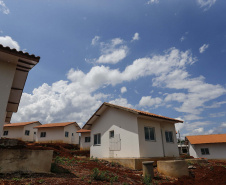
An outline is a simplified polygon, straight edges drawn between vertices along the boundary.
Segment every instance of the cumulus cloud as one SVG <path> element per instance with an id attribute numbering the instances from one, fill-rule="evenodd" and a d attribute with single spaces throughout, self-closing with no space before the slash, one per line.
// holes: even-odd
<path id="1" fill-rule="evenodd" d="M 199 49 L 200 54 L 201 53 L 205 52 L 205 51 L 209 46 L 209 44 L 203 44 Z"/>
<path id="2" fill-rule="evenodd" d="M 5 4 L 4 1 L 0 0 L 0 11 L 4 13 L 2 14 L 9 14 L 10 12 L 10 11 Z"/>
<path id="3" fill-rule="evenodd" d="M 96 45 L 100 38 L 100 36 L 95 36 L 92 40 L 91 45 Z"/>
<path id="4" fill-rule="evenodd" d="M 150 0 L 146 3 L 149 4 L 155 4 L 159 3 L 159 0 Z"/>
<path id="5" fill-rule="evenodd" d="M 121 92 L 122 94 L 126 92 L 127 92 L 127 88 L 125 86 L 121 88 Z"/>
<path id="6" fill-rule="evenodd" d="M 175 48 L 171 48 L 163 53 L 162 55 L 155 55 L 150 58 L 139 58 L 134 61 L 124 69 L 111 69 L 110 67 L 102 65 L 98 66 L 94 66 L 86 73 L 78 69 L 70 69 L 67 75 L 67 81 L 60 80 L 50 85 L 45 84 L 33 90 L 32 94 L 23 93 L 18 113 L 13 115 L 13 122 L 18 121 L 38 120 L 44 123 L 63 121 L 76 121 L 79 123 L 85 123 L 95 110 L 100 106 L 103 101 L 109 101 L 112 103 L 124 106 L 132 107 L 132 105 L 128 103 L 127 99 L 119 98 L 112 100 L 112 94 L 108 94 L 100 93 L 103 87 L 111 86 L 113 87 L 124 82 L 128 82 L 136 80 L 142 77 L 150 76 L 152 80 L 153 86 L 166 88 L 175 90 L 179 93 L 165 94 L 160 94 L 166 98 L 146 96 L 140 98 L 139 107 L 157 107 L 163 104 L 175 101 L 180 105 L 174 108 L 179 112 L 185 113 L 190 116 L 195 115 L 196 119 L 205 107 L 206 102 L 210 101 L 226 93 L 226 91 L 221 85 L 214 85 L 206 83 L 204 77 L 198 77 L 192 78 L 190 74 L 186 71 L 186 67 L 191 65 L 198 60 L 194 57 L 193 57 L 190 51 L 181 51 Z M 120 45 L 124 42 L 120 39 L 111 40 L 111 45 Z M 193 128 L 196 129 L 203 127 L 201 123 L 201 125 L 196 122 L 197 126 Z"/>
<path id="7" fill-rule="evenodd" d="M 135 33 L 132 39 L 132 41 L 135 41 L 141 39 L 139 37 L 139 33 Z"/>
<path id="8" fill-rule="evenodd" d="M 114 38 L 116 39 L 113 39 L 109 42 L 108 43 L 102 42 L 100 43 L 101 49 L 101 55 L 96 61 L 97 63 L 110 64 L 115 64 L 119 62 L 124 59 L 127 55 L 128 51 L 128 47 L 122 43 L 124 43 L 124 41 L 123 40 L 119 38 Z"/>
<path id="9" fill-rule="evenodd" d="M 162 103 L 162 99 L 158 97 L 154 98 L 153 98 L 150 96 L 144 96 L 144 98 L 143 96 L 139 102 L 139 106 L 145 106 L 152 107 L 154 105 L 156 107 Z"/>
<path id="10" fill-rule="evenodd" d="M 216 0 L 197 0 L 197 2 L 202 9 L 203 7 L 205 12 L 207 10 L 216 3 Z"/>
<path id="11" fill-rule="evenodd" d="M 10 36 L 4 36 L 6 37 L 3 36 L 1 37 L 0 38 L 0 44 L 1 44 L 6 47 L 7 46 L 11 48 L 12 50 L 14 48 L 19 51 L 20 50 L 20 46 L 19 46 L 18 42 L 14 41 Z"/>

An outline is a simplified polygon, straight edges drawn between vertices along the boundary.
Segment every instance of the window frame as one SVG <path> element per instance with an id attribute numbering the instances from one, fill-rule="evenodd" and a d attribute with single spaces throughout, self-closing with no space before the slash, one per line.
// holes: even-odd
<path id="1" fill-rule="evenodd" d="M 7 130 L 3 132 L 3 136 L 7 136 L 9 132 L 8 130 Z"/>
<path id="2" fill-rule="evenodd" d="M 109 131 L 109 136 L 110 140 L 112 138 L 114 138 L 114 130 L 110 130 L 112 131 Z M 111 135 L 113 132 L 113 136 Z"/>
<path id="3" fill-rule="evenodd" d="M 92 137 L 88 136 L 86 137 L 85 138 L 85 143 L 90 143 L 91 139 L 91 138 Z"/>
<path id="4" fill-rule="evenodd" d="M 174 143 L 173 131 L 167 131 L 166 129 L 165 134 L 166 143 Z M 171 136 L 172 140 L 170 140 L 170 137 L 169 133 L 171 133 Z M 167 141 L 167 137 L 169 140 L 170 141 Z M 168 137 L 167 136 L 166 134 L 168 134 Z"/>
<path id="5" fill-rule="evenodd" d="M 210 155 L 209 148 L 200 148 L 202 156 L 203 155 Z"/>
<path id="6" fill-rule="evenodd" d="M 65 131 L 65 137 L 68 138 L 69 136 L 69 132 L 67 131 Z"/>
<path id="7" fill-rule="evenodd" d="M 144 127 L 144 135 L 145 141 L 157 142 L 156 141 L 155 127 L 145 126 Z M 147 137 L 146 133 L 147 134 L 146 130 L 147 132 L 148 130 L 148 137 Z M 152 135 L 151 132 L 151 131 L 153 131 Z M 153 138 L 152 136 L 153 134 Z"/>
<path id="8" fill-rule="evenodd" d="M 40 134 L 40 138 L 46 137 L 46 132 L 41 132 Z"/>
<path id="9" fill-rule="evenodd" d="M 101 134 L 99 133 L 95 134 L 94 135 L 94 146 L 100 146 L 101 144 Z M 95 142 L 96 140 L 96 144 Z"/>
<path id="10" fill-rule="evenodd" d="M 30 130 L 25 130 L 25 135 L 28 136 L 30 135 Z"/>

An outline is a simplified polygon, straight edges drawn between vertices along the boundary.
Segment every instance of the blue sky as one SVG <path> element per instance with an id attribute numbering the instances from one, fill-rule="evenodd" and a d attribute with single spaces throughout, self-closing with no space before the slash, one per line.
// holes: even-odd
<path id="1" fill-rule="evenodd" d="M 14 114 L 11 122 L 29 121 L 38 120 L 43 123 L 70 121 L 76 121 L 82 126 L 104 101 L 135 108 L 170 117 L 184 119 L 184 124 L 177 124 L 177 128 L 184 135 L 212 134 L 217 133 L 226 133 L 226 85 L 225 81 L 226 57 L 226 1 L 214 0 L 132 0 L 117 0 L 113 1 L 103 0 L 77 0 L 73 1 L 47 0 L 20 1 L 12 0 L 0 0 L 0 43 L 41 57 L 40 63 L 30 71 L 21 101 L 18 113 Z"/>

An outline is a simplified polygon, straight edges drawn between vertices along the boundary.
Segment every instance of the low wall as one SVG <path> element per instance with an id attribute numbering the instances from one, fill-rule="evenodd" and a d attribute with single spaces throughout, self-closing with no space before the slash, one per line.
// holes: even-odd
<path id="1" fill-rule="evenodd" d="M 156 157 L 154 158 L 102 158 L 102 160 L 106 160 L 106 161 L 118 163 L 126 167 L 137 170 L 142 170 L 142 162 L 147 161 L 154 161 L 154 164 L 152 165 L 156 166 L 157 165 L 157 161 L 162 160 L 172 160 L 177 158 L 173 157 Z"/>
<path id="2" fill-rule="evenodd" d="M 158 172 L 163 173 L 165 175 L 177 178 L 184 176 L 188 176 L 189 175 L 188 166 L 187 162 L 184 160 L 172 160 L 168 161 L 158 161 L 157 164 L 157 168 Z"/>
<path id="3" fill-rule="evenodd" d="M 4 149 L 0 150 L 0 173 L 6 173 L 19 172 L 17 171 L 24 172 L 42 173 L 46 173 L 50 172 L 53 154 L 53 150 L 40 150 L 10 149 Z"/>

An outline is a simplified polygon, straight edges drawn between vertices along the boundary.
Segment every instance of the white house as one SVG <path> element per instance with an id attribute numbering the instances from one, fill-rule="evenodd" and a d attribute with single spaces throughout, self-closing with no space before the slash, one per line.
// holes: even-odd
<path id="1" fill-rule="evenodd" d="M 178 157 L 179 155 L 177 144 L 177 140 L 175 130 L 175 126 L 174 124 L 179 122 L 182 123 L 183 121 L 150 113 L 125 107 L 119 106 L 104 102 L 100 107 L 87 122 L 84 126 L 83 129 L 91 130 L 91 142 L 90 155 L 94 157 L 101 158 L 140 158 L 163 157 Z"/>
<path id="2" fill-rule="evenodd" d="M 28 53 L 23 53 L 22 51 L 18 51 L 14 49 L 10 49 L 9 47 L 3 47 L 0 43 L 0 137 L 1 139 L 3 129 L 3 125 L 10 122 L 13 112 L 17 112 L 17 111 L 21 97 L 27 77 L 28 74 L 31 69 L 39 62 L 40 58 L 33 55 L 29 55 Z"/>
<path id="3" fill-rule="evenodd" d="M 37 129 L 33 128 L 42 124 L 38 121 L 33 121 L 35 122 L 23 122 L 17 123 L 5 124 L 3 130 L 3 138 L 9 138 L 18 139 L 20 140 L 33 142 L 37 139 L 36 138 Z"/>
<path id="4" fill-rule="evenodd" d="M 190 136 L 186 136 L 186 140 L 188 140 L 189 150 L 190 155 L 194 157 L 194 158 L 198 158 L 217 159 L 226 159 L 226 134 L 215 134 L 211 135 L 202 135 Z"/>
<path id="5" fill-rule="evenodd" d="M 53 123 L 45 124 L 35 127 L 38 131 L 37 132 L 37 138 L 36 142 L 41 143 L 62 143 L 75 144 L 79 144 L 79 134 L 77 133 L 76 132 L 81 129 L 80 128 L 76 122 L 66 122 L 62 123 Z"/>
<path id="6" fill-rule="evenodd" d="M 91 139 L 90 134 L 91 130 L 79 129 L 81 130 L 79 130 L 76 132 L 81 134 L 80 139 L 80 150 L 90 150 Z"/>

